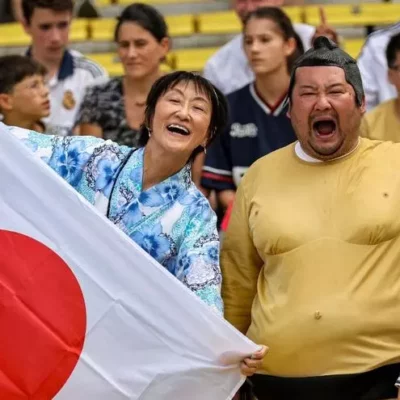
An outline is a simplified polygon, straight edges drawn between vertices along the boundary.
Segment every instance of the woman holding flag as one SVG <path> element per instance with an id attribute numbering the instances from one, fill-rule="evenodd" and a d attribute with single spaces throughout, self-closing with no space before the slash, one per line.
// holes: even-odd
<path id="1" fill-rule="evenodd" d="M 176 72 L 160 78 L 153 86 L 148 96 L 142 133 L 146 143 L 143 147 L 133 149 L 94 137 L 57 137 L 13 127 L 8 129 L 101 212 L 216 312 L 222 313 L 223 308 L 220 291 L 221 277 L 219 262 L 219 241 L 216 226 L 216 218 L 206 199 L 192 182 L 190 170 L 192 161 L 196 154 L 204 150 L 224 128 L 227 118 L 227 105 L 224 96 L 204 78 L 188 72 Z M 260 351 L 243 361 L 241 368 L 243 375 L 253 375 L 261 363 L 267 348 L 263 347 Z"/>

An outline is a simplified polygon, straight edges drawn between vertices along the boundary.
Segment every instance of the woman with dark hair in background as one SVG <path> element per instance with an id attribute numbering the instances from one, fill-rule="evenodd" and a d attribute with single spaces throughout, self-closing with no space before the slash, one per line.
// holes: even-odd
<path id="1" fill-rule="evenodd" d="M 304 52 L 302 43 L 295 31 L 289 18 L 281 9 L 273 7 L 265 7 L 250 13 L 244 22 L 243 36 L 244 40 L 243 46 L 249 62 L 255 75 L 255 81 L 232 93 L 227 96 L 230 112 L 230 121 L 227 129 L 213 144 L 208 151 L 203 169 L 201 184 L 205 189 L 217 191 L 219 204 L 225 209 L 231 204 L 234 198 L 236 189 L 242 176 L 254 161 L 263 156 L 295 141 L 296 137 L 290 121 L 287 116 L 288 106 L 286 100 L 290 79 L 290 72 L 295 59 Z"/>
<path id="2" fill-rule="evenodd" d="M 134 147 L 138 146 L 139 134 L 139 129 L 143 121 L 146 99 L 152 85 L 162 74 L 160 67 L 162 61 L 168 53 L 170 46 L 167 25 L 162 15 L 153 7 L 139 3 L 135 3 L 124 9 L 118 20 L 115 31 L 115 41 L 118 47 L 118 55 L 122 63 L 125 73 L 123 77 L 114 78 L 105 83 L 88 88 L 76 120 L 76 130 L 81 135 L 89 135 L 112 140 L 119 144 Z"/>

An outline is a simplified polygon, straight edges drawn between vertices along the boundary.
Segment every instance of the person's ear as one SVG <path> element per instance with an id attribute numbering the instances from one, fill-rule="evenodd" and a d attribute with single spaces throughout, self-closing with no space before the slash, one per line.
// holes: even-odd
<path id="1" fill-rule="evenodd" d="M 11 95 L 5 93 L 1 93 L 0 96 L 0 110 L 9 112 L 10 111 L 12 110 L 13 106 L 13 99 Z"/>
<path id="2" fill-rule="evenodd" d="M 288 109 L 287 114 L 286 114 L 289 119 L 291 119 L 291 103 L 289 99 L 288 105 Z"/>
<path id="3" fill-rule="evenodd" d="M 284 55 L 287 57 L 291 56 L 295 52 L 297 47 L 297 43 L 295 38 L 291 38 L 287 40 L 284 45 Z"/>
<path id="4" fill-rule="evenodd" d="M 164 37 L 160 42 L 159 44 L 161 49 L 160 54 L 160 58 L 163 62 L 171 48 L 171 41 L 169 37 Z"/>
<path id="5" fill-rule="evenodd" d="M 362 98 L 362 102 L 360 106 L 361 113 L 362 115 L 365 114 L 366 110 L 366 103 L 365 94 Z"/>

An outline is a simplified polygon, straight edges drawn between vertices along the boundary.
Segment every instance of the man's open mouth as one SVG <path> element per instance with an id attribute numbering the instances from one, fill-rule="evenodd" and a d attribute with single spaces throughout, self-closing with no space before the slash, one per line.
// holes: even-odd
<path id="1" fill-rule="evenodd" d="M 182 125 L 176 124 L 171 124 L 167 126 L 167 129 L 172 133 L 178 134 L 181 135 L 186 136 L 190 135 L 190 133 L 189 129 Z"/>
<path id="2" fill-rule="evenodd" d="M 330 118 L 322 119 L 323 118 L 319 119 L 313 123 L 313 129 L 315 133 L 322 137 L 327 137 L 335 133 L 337 125 L 335 120 Z"/>

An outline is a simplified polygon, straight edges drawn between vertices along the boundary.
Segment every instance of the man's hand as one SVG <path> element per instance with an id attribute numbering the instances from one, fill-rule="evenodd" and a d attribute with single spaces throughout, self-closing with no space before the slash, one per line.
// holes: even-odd
<path id="1" fill-rule="evenodd" d="M 263 359 L 268 349 L 266 346 L 262 346 L 262 348 L 251 356 L 251 357 L 244 359 L 242 363 L 241 364 L 241 373 L 246 376 L 253 376 L 262 365 Z"/>
<path id="2" fill-rule="evenodd" d="M 319 7 L 320 20 L 320 24 L 316 29 L 316 31 L 313 37 L 313 42 L 317 37 L 321 36 L 325 36 L 337 43 L 338 43 L 338 35 L 335 29 L 332 27 L 328 25 L 326 16 L 325 11 L 323 7 Z"/>

